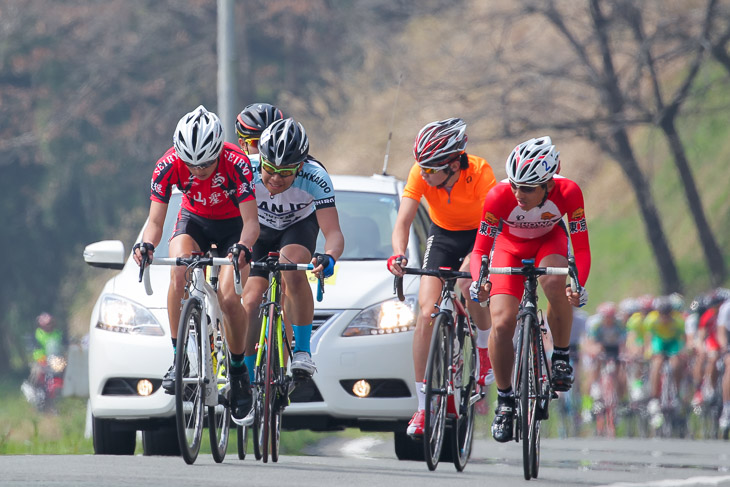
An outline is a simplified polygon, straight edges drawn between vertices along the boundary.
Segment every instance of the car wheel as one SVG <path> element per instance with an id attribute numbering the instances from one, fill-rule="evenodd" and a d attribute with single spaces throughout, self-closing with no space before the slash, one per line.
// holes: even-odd
<path id="1" fill-rule="evenodd" d="M 142 435 L 143 455 L 148 456 L 180 456 L 180 449 L 175 425 L 172 423 L 155 430 L 149 430 L 143 431 Z"/>
<path id="2" fill-rule="evenodd" d="M 113 420 L 104 419 L 93 417 L 93 443 L 95 454 L 104 455 L 133 455 L 136 447 L 136 431 L 125 428 Z"/>
<path id="3" fill-rule="evenodd" d="M 404 432 L 395 432 L 394 434 L 395 452 L 398 459 L 402 461 L 424 461 L 424 450 L 422 441 L 418 441 L 413 439 Z"/>

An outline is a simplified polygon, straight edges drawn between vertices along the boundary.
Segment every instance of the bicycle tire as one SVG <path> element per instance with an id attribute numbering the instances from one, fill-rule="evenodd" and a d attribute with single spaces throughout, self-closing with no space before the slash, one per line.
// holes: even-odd
<path id="1" fill-rule="evenodd" d="M 264 384 L 266 372 L 266 355 L 264 351 L 260 365 L 255 368 L 255 372 L 254 387 L 255 391 L 254 400 L 255 410 L 254 421 L 252 427 L 252 440 L 255 460 L 261 460 L 263 456 L 263 435 L 262 420 L 264 412 L 264 407 L 263 403 L 264 397 Z M 261 326 L 266 326 L 265 321 Z"/>
<path id="2" fill-rule="evenodd" d="M 273 382 L 272 385 L 270 434 L 271 454 L 272 462 L 278 462 L 281 430 L 281 419 L 283 407 L 283 402 L 285 399 L 283 392 L 284 378 L 280 358 L 282 352 L 282 340 L 281 333 L 283 330 L 282 316 L 277 313 L 275 332 L 272 337 L 273 343 L 272 349 L 273 359 L 271 370 Z"/>
<path id="3" fill-rule="evenodd" d="M 450 316 L 440 313 L 433 322 L 433 330 L 425 374 L 425 403 L 426 403 L 423 441 L 424 447 L 424 454 L 429 470 L 435 470 L 439 461 L 443 445 L 447 413 L 448 398 L 447 393 L 447 383 L 452 353 L 452 341 L 449 329 L 451 325 Z"/>
<path id="4" fill-rule="evenodd" d="M 457 416 L 453 422 L 452 447 L 452 459 L 457 471 L 463 471 L 470 457 L 473 441 L 473 434 L 475 418 L 475 403 L 472 399 L 474 395 L 478 394 L 477 387 L 478 376 L 477 361 L 477 352 L 475 340 L 473 334 L 469 333 L 465 327 L 469 326 L 463 316 L 459 316 L 459 333 L 463 344 L 462 348 L 463 360 L 460 365 L 461 370 L 457 370 L 456 375 L 461 374 L 462 380 L 460 387 L 460 402 L 457 406 Z"/>
<path id="5" fill-rule="evenodd" d="M 240 460 L 244 460 L 246 456 L 247 452 L 247 447 L 248 427 L 240 426 L 236 426 L 237 432 L 237 447 L 238 457 Z"/>
<path id="6" fill-rule="evenodd" d="M 534 423 L 534 400 L 536 391 L 534 388 L 534 355 L 533 351 L 532 326 L 533 316 L 526 314 L 522 318 L 523 322 L 521 327 L 522 333 L 522 373 L 520 379 L 519 400 L 521 437 L 520 439 L 523 443 L 523 464 L 524 478 L 528 481 L 532 476 L 532 461 L 531 440 L 534 433 L 533 427 Z"/>
<path id="7" fill-rule="evenodd" d="M 266 360 L 267 364 L 265 372 L 264 385 L 263 412 L 261 428 L 262 430 L 262 459 L 264 463 L 268 463 L 270 448 L 272 416 L 275 392 L 275 378 L 274 374 L 275 362 L 278 358 L 275 354 L 275 326 L 277 314 L 276 305 L 272 303 L 268 307 L 268 317 L 267 321 L 268 325 L 266 333 Z"/>
<path id="8" fill-rule="evenodd" d="M 213 352 L 216 357 L 212 380 L 217 381 L 218 401 L 218 406 L 208 406 L 208 421 L 209 437 L 212 455 L 216 463 L 221 463 L 226 455 L 229 438 L 231 418 L 231 411 L 229 403 L 230 395 L 230 382 L 228 373 L 230 369 L 230 359 L 221 322 L 216 324 L 213 338 Z"/>
<path id="9" fill-rule="evenodd" d="M 202 354 L 207 348 L 207 334 L 201 333 L 202 319 L 202 303 L 196 298 L 190 298 L 184 304 L 178 329 L 178 336 L 176 360 L 175 389 L 176 424 L 180 449 L 183 458 L 187 464 L 194 464 L 200 450 L 204 418 L 205 389 L 202 379 Z"/>
<path id="10" fill-rule="evenodd" d="M 530 448 L 531 474 L 532 478 L 537 478 L 539 473 L 540 457 L 541 421 L 546 418 L 552 393 L 548 371 L 547 355 L 545 355 L 544 346 L 540 329 L 533 329 L 533 345 L 532 349 L 534 354 L 533 358 L 534 368 L 533 379 L 533 384 L 535 388 L 535 396 L 530 433 Z"/>

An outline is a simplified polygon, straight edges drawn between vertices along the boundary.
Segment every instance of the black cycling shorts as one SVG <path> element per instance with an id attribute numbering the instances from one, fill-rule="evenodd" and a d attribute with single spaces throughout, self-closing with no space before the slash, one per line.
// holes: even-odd
<path id="1" fill-rule="evenodd" d="M 212 219 L 206 218 L 196 215 L 185 209 L 181 208 L 170 240 L 176 236 L 183 234 L 190 235 L 195 241 L 202 252 L 206 252 L 211 249 L 212 243 L 216 245 L 218 249 L 223 249 L 218 255 L 225 256 L 229 248 L 240 240 L 241 232 L 243 228 L 243 222 L 241 217 L 237 217 L 225 219 Z"/>
<path id="2" fill-rule="evenodd" d="M 423 260 L 422 269 L 437 269 L 440 267 L 446 267 L 458 270 L 462 264 L 466 256 L 471 253 L 476 239 L 477 229 L 458 231 L 453 231 L 444 229 L 432 223 L 430 228 Z"/>
<path id="3" fill-rule="evenodd" d="M 309 250 L 310 254 L 314 252 L 319 231 L 319 226 L 315 212 L 305 218 L 282 230 L 275 229 L 262 224 L 259 237 L 253 247 L 252 258 L 253 261 L 261 261 L 267 256 L 269 252 L 278 252 L 284 247 L 291 244 L 297 244 L 303 246 Z M 249 276 L 255 276 L 268 278 L 268 271 L 261 269 L 252 269 Z"/>

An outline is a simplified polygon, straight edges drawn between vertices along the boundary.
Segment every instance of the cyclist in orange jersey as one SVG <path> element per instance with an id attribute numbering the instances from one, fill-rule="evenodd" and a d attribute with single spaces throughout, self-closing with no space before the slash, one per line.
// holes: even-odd
<path id="1" fill-rule="evenodd" d="M 393 256 L 388 259 L 387 267 L 394 275 L 401 276 L 408 260 L 405 254 L 411 225 L 415 217 L 422 197 L 427 201 L 432 222 L 422 265 L 423 269 L 437 269 L 441 267 L 468 269 L 469 258 L 481 217 L 481 206 L 487 193 L 496 183 L 492 169 L 484 159 L 465 153 L 467 139 L 465 122 L 457 117 L 430 123 L 423 127 L 416 138 L 413 152 L 416 164 L 411 168 L 392 235 Z M 425 417 L 425 393 L 422 389 L 431 337 L 431 315 L 443 285 L 438 277 L 421 276 L 419 294 L 420 313 L 417 318 L 413 346 L 413 354 L 418 408 L 408 426 L 407 433 L 415 437 L 422 436 Z M 477 327 L 477 343 L 480 366 L 480 384 L 485 385 L 493 381 L 487 350 L 490 322 L 488 310 L 467 298 L 467 308 Z M 458 283 L 463 295 L 468 297 L 469 280 L 461 279 Z"/>

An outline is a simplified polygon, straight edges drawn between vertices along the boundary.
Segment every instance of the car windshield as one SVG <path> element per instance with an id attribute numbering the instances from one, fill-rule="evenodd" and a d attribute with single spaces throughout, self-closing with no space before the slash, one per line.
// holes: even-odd
<path id="1" fill-rule="evenodd" d="M 392 254 L 391 237 L 397 214 L 397 202 L 396 195 L 366 192 L 344 191 L 336 191 L 336 204 L 339 216 L 340 225 L 345 239 L 345 248 L 341 259 L 348 260 L 385 260 Z M 320 231 L 317 242 L 317 252 L 324 252 L 324 237 Z"/>
<path id="2" fill-rule="evenodd" d="M 345 249 L 341 259 L 348 260 L 385 260 L 392 254 L 391 237 L 397 214 L 397 202 L 396 195 L 367 192 L 345 191 L 337 191 L 336 202 L 340 223 L 345 239 Z M 168 244 L 179 212 L 182 194 L 175 191 L 171 197 L 164 225 L 162 238 L 156 250 L 156 256 L 167 257 L 169 253 Z M 320 231 L 317 242 L 317 252 L 324 252 L 324 237 Z"/>

